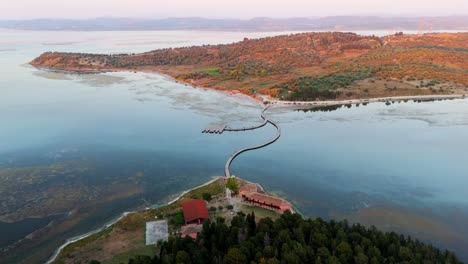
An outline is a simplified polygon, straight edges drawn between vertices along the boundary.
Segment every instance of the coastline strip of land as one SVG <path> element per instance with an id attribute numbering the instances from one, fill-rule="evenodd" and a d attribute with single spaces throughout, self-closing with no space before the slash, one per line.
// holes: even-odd
<path id="1" fill-rule="evenodd" d="M 55 251 L 53 255 L 49 259 L 45 264 L 52 264 L 57 258 L 63 250 L 67 246 L 78 241 L 86 238 L 92 235 L 102 231 L 110 227 L 125 218 L 127 215 L 139 212 L 142 210 L 136 210 L 138 211 L 123 212 L 120 216 L 113 220 L 105 224 L 100 228 L 91 231 L 84 234 L 73 237 L 69 239 Z M 165 205 L 169 205 L 174 203 L 183 197 L 183 196 L 191 191 L 201 188 L 210 184 L 220 179 L 220 177 L 212 177 L 214 178 L 207 182 L 192 188 L 184 191 L 180 193 L 177 197 L 162 205 L 156 205 L 151 208 L 157 208 Z"/>
<path id="2" fill-rule="evenodd" d="M 102 54 L 51 52 L 45 52 L 29 63 L 35 67 L 70 71 L 80 73 L 96 73 L 110 71 L 156 72 L 170 76 L 183 84 L 248 95 L 259 102 L 272 101 L 294 102 L 298 103 L 319 101 L 342 101 L 407 96 L 455 95 L 468 93 L 467 65 L 468 56 L 467 33 L 405 34 L 401 33 L 382 37 L 360 35 L 353 33 L 331 32 L 309 32 L 267 38 L 249 39 L 229 44 L 196 46 L 179 48 L 159 49 L 141 53 L 121 54 Z"/>
<path id="3" fill-rule="evenodd" d="M 322 101 L 289 101 L 273 100 L 269 100 L 268 102 L 278 107 L 283 106 L 299 106 L 303 105 L 312 106 L 333 106 L 337 105 L 358 104 L 368 103 L 385 102 L 393 102 L 414 100 L 419 101 L 443 100 L 460 99 L 465 99 L 468 95 L 468 94 L 453 94 L 449 95 L 429 95 L 407 96 L 393 96 L 377 98 L 363 99 L 342 100 Z"/>

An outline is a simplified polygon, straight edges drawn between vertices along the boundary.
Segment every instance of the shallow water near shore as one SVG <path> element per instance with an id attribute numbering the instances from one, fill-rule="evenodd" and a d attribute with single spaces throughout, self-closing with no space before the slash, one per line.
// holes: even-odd
<path id="1" fill-rule="evenodd" d="M 27 244 L 6 257 L 16 260 L 23 259 L 42 251 L 35 259 L 44 260 L 66 239 L 97 228 L 123 212 L 164 203 L 174 195 L 223 174 L 225 160 L 237 149 L 265 142 L 276 134 L 272 126 L 248 132 L 229 132 L 219 135 L 200 133 L 210 123 L 226 123 L 233 126 L 244 126 L 262 122 L 260 115 L 261 106 L 241 96 L 231 96 L 213 91 L 192 88 L 155 74 L 125 72 L 83 75 L 38 70 L 26 64 L 42 52 L 50 50 L 111 53 L 144 51 L 157 48 L 235 41 L 247 37 L 264 36 L 268 33 L 165 32 L 147 33 L 81 33 L 70 42 L 71 33 L 7 31 L 0 33 L 2 55 L 0 87 L 0 188 L 6 192 L 18 186 L 31 192 L 29 197 L 17 193 L 2 199 L 0 221 L 16 222 L 27 218 L 70 213 L 69 220 L 80 219 L 72 225 L 60 226 L 61 233 L 46 233 L 37 244 Z M 390 231 L 401 232 L 455 251 L 466 260 L 468 244 L 468 165 L 466 158 L 468 127 L 468 99 L 420 103 L 411 102 L 389 105 L 378 103 L 326 112 L 306 112 L 283 108 L 271 108 L 265 113 L 282 127 L 282 136 L 276 143 L 266 148 L 242 154 L 232 163 L 232 173 L 248 180 L 258 182 L 272 192 L 289 199 L 305 216 L 339 219 L 345 218 Z M 59 194 L 69 203 L 59 204 L 51 202 Z M 25 231 L 21 225 L 17 225 L 19 234 Z M 63 189 L 73 192 L 60 194 Z"/>

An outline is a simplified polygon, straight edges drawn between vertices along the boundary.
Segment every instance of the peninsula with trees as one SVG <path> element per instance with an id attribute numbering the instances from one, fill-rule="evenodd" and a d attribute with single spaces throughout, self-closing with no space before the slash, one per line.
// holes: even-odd
<path id="1" fill-rule="evenodd" d="M 85 73 L 112 71 L 134 71 L 155 72 L 163 74 L 190 85 L 236 93 L 243 93 L 260 100 L 295 101 L 312 101 L 364 99 L 403 96 L 460 95 L 468 93 L 468 33 L 436 33 L 416 35 L 408 35 L 401 32 L 396 34 L 383 37 L 358 35 L 354 33 L 328 32 L 294 34 L 256 39 L 245 39 L 239 42 L 225 45 L 210 45 L 163 49 L 135 54 L 96 54 L 49 52 L 44 53 L 30 63 L 36 67 Z"/>

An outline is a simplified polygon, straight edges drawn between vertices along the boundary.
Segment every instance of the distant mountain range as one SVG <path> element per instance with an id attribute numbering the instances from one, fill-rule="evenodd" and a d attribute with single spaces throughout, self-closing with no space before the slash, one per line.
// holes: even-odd
<path id="1" fill-rule="evenodd" d="M 419 30 L 427 32 L 431 30 L 468 30 L 468 14 L 467 16 L 423 17 L 388 17 L 366 16 L 336 16 L 316 18 L 291 18 L 285 19 L 263 18 L 255 18 L 247 20 L 233 19 L 212 19 L 192 17 L 186 18 L 146 19 L 122 18 L 101 18 L 81 20 L 73 19 L 43 19 L 21 20 L 0 20 L 0 28 L 31 30 L 86 30 L 90 31 L 107 30 L 222 30 L 235 31 L 239 30 L 250 31 L 279 31 L 306 30 L 310 31 L 315 30 L 383 30 Z"/>

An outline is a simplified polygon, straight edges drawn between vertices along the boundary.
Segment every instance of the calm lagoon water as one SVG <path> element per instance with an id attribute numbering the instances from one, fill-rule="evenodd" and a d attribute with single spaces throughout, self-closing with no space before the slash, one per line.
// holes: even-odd
<path id="1" fill-rule="evenodd" d="M 76 225 L 49 239 L 33 250 L 52 250 L 67 238 L 94 229 L 125 211 L 165 202 L 173 195 L 207 181 L 213 176 L 222 175 L 225 161 L 234 150 L 262 142 L 274 135 L 276 130 L 268 126 L 256 131 L 207 135 L 200 132 L 210 123 L 242 124 L 260 122 L 260 106 L 244 97 L 230 96 L 213 91 L 192 88 L 155 74 L 122 72 L 91 75 L 76 75 L 38 70 L 26 64 L 45 50 L 107 53 L 140 52 L 158 48 L 232 42 L 248 37 L 260 37 L 279 33 L 204 32 L 50 32 L 0 31 L 0 169 L 29 167 L 80 161 L 91 169 L 45 183 L 51 186 L 76 184 L 85 189 L 124 182 L 136 190 L 135 194 L 99 204 L 90 199 L 88 208 L 93 212 Z M 340 109 L 332 112 L 306 112 L 287 109 L 272 109 L 267 112 L 282 128 L 283 135 L 278 142 L 266 148 L 241 155 L 232 165 L 233 173 L 243 178 L 259 182 L 273 192 L 291 200 L 301 213 L 307 216 L 339 219 L 346 218 L 389 231 L 398 231 L 455 251 L 466 260 L 468 256 L 468 165 L 466 158 L 468 127 L 468 99 L 425 103 L 379 104 Z M 17 234 L 24 236 L 24 225 L 11 224 L 19 228 Z M 130 184 L 124 180 L 135 175 Z"/>

